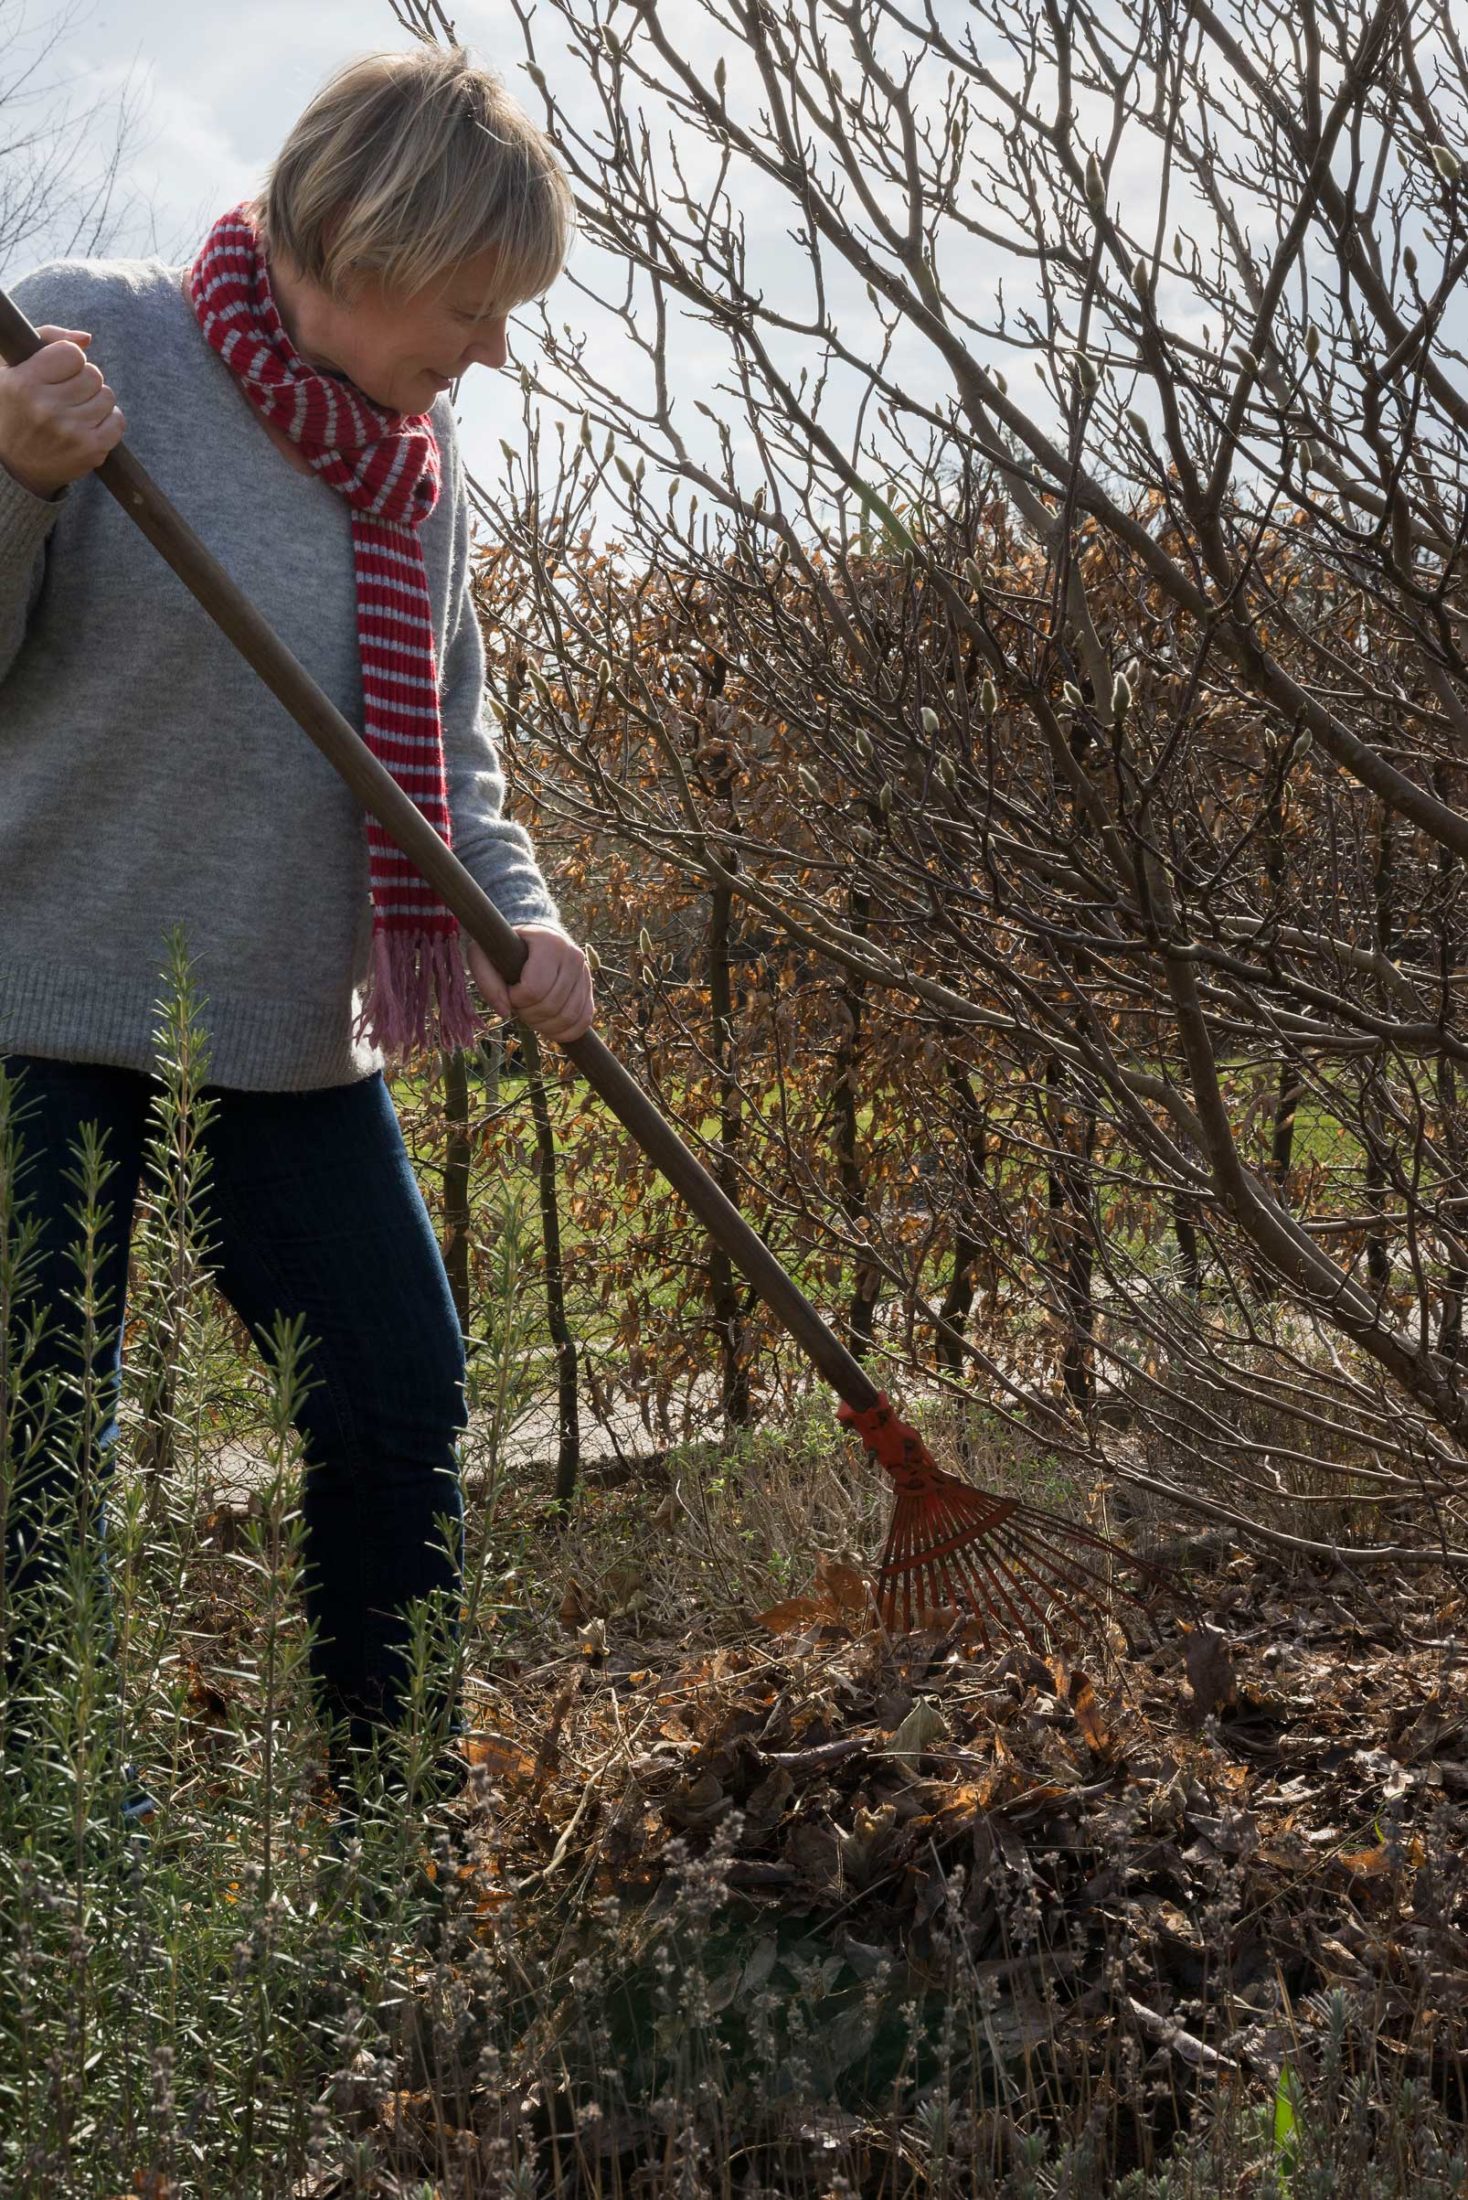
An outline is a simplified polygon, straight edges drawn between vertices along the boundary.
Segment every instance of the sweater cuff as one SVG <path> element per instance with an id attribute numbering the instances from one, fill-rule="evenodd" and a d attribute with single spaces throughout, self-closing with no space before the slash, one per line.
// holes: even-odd
<path id="1" fill-rule="evenodd" d="M 53 527 L 67 500 L 70 484 L 53 497 L 42 497 L 23 485 L 0 460 L 0 558 L 17 561 L 24 569 L 28 568 L 32 557 Z"/>
<path id="2" fill-rule="evenodd" d="M 525 926 L 531 926 L 537 929 L 557 933 L 579 948 L 583 946 L 582 942 L 576 939 L 558 915 L 537 915 L 523 916 L 514 921 L 512 928 L 517 930 Z"/>

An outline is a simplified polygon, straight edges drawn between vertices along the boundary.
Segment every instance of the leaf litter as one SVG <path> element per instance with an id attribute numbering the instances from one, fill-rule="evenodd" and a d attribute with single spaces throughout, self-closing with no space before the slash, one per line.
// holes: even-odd
<path id="1" fill-rule="evenodd" d="M 1468 1984 L 1468 1720 L 1462 1598 L 1444 1581 L 1403 1585 L 1388 1612 L 1356 1607 L 1347 1589 L 1268 1555 L 1236 1554 L 1205 1587 L 1210 1621 L 1168 1625 L 1144 1655 L 1128 1654 L 1120 1630 L 1080 1651 L 981 1650 L 957 1613 L 897 1639 L 875 1626 L 865 1583 L 850 1567 L 824 1560 L 808 1593 L 765 1611 L 732 1642 L 661 1632 L 635 1591 L 598 1601 L 572 1583 L 561 1611 L 566 1649 L 534 1665 L 506 1655 L 485 1678 L 471 1741 L 472 1896 L 491 1919 L 532 1908 L 555 1883 L 563 1936 L 578 1904 L 608 1897 L 655 1912 L 688 1859 L 716 1855 L 726 1911 L 742 1920 L 744 1961 L 770 1964 L 785 1920 L 822 1934 L 850 1966 L 893 1957 L 919 1981 L 950 1973 L 955 1954 L 984 1990 L 993 2053 L 1025 2057 L 1041 2043 L 1074 2075 L 1129 2036 L 1182 2087 L 1248 2071 L 1276 2082 L 1298 2048 L 1309 1995 L 1336 1984 L 1370 1997 L 1379 2037 L 1439 2083 L 1460 2052 Z M 729 1994 L 751 1990 L 737 1968 Z"/>

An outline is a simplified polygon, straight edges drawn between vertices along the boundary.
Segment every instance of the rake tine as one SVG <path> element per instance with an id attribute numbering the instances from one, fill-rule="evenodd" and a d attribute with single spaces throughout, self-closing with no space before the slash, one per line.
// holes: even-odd
<path id="1" fill-rule="evenodd" d="M 1085 1568 L 1079 1560 L 1075 1560 L 1083 1575 L 1106 1586 L 1108 1593 L 1150 1619 L 1151 1609 L 1140 1588 L 1131 1587 L 1120 1575 L 1120 1569 L 1109 1574 Z M 1139 1557 L 1126 1554 L 1126 1563 L 1140 1579 L 1143 1586 L 1157 1599 L 1176 1599 L 1176 1589 L 1153 1565 Z M 1103 1539 L 1088 1537 L 1085 1542 L 1102 1556 L 1108 1555 L 1108 1546 Z M 1118 1555 L 1112 1550 L 1109 1555 L 1114 1558 Z"/>
<path id="2" fill-rule="evenodd" d="M 1015 1623 L 1028 1640 L 1032 1640 L 1029 1628 L 1012 1599 L 1012 1591 L 1028 1606 L 1036 1622 L 1043 1626 L 1048 1622 L 1048 1612 L 1039 1605 L 1025 1581 L 1015 1578 L 1013 1570 L 1007 1563 L 1002 1546 L 992 1550 L 986 1545 L 970 1554 L 976 1564 L 981 1563 L 989 1574 L 994 1587 L 990 1592 L 991 1600 L 996 1595 L 1009 1610 Z"/>
<path id="3" fill-rule="evenodd" d="M 1006 1532 L 1006 1539 L 1018 1547 L 1018 1554 L 1031 1563 L 1044 1566 L 1058 1581 L 1062 1581 L 1079 1595 L 1090 1596 L 1106 1584 L 1106 1577 L 1097 1570 L 1088 1568 L 1065 1553 L 1054 1550 L 1047 1539 L 1027 1534 L 1022 1526 L 1009 1525 Z"/>
<path id="4" fill-rule="evenodd" d="M 946 1537 L 942 1545 L 944 1587 L 939 1593 L 967 1606 L 978 1617 L 983 1628 L 983 1608 L 1005 1610 L 1011 1623 L 1028 1633 L 1026 1622 L 1000 1582 L 996 1584 L 998 1596 L 988 1592 L 975 1569 L 975 1559 L 980 1553 L 986 1566 L 990 1555 L 983 1543 L 962 1532 Z M 942 1520 L 961 1519 L 941 1492 L 936 1501 Z M 949 1558 L 959 1561 L 950 1572 Z"/>
<path id="5" fill-rule="evenodd" d="M 948 1520 L 960 1522 L 958 1534 L 951 1534 L 945 1547 L 957 1562 L 960 1580 L 966 1575 L 970 1593 L 985 1594 L 979 1567 L 985 1569 L 1012 1617 L 1019 1620 L 1019 1614 L 1007 1591 L 1012 1590 L 1042 1624 L 1050 1616 L 1037 1602 L 1029 1583 L 1057 1595 L 1053 1581 L 1046 1582 L 1042 1569 L 1031 1561 L 1028 1551 L 1018 1556 L 1010 1546 L 1024 1540 L 1016 1534 L 1015 1515 L 1023 1510 L 1016 1505 L 1007 1518 L 1000 1513 L 994 1525 L 966 1523 L 945 1488 L 942 1494 L 943 1512 Z M 1049 1562 L 1053 1555 L 1042 1548 L 1040 1558 Z"/>
<path id="6" fill-rule="evenodd" d="M 1089 1567 L 1069 1553 L 1055 1550 L 1046 1539 L 1036 1538 L 1017 1526 L 1009 1532 L 1017 1560 L 1030 1566 L 1037 1575 L 1046 1580 L 1051 1592 L 1078 1625 L 1083 1623 L 1083 1617 L 1070 1599 L 1078 1598 L 1095 1609 L 1104 1610 L 1112 1596 L 1129 1596 L 1133 1594 L 1100 1568 Z"/>
<path id="7" fill-rule="evenodd" d="M 1081 1592 L 1099 1610 L 1101 1587 L 1123 1607 L 1132 1607 L 1145 1624 L 1145 1631 L 1152 1642 L 1158 1639 L 1153 1612 L 1146 1598 L 1122 1579 L 1088 1569 L 1076 1561 L 1084 1580 L 1097 1585 Z M 1147 1561 L 1128 1553 L 1117 1554 L 1105 1540 L 1083 1531 L 1083 1541 L 1103 1554 L 1119 1555 L 1139 1574 L 1158 1597 L 1177 1602 L 1178 1590 Z M 1132 1644 L 1132 1635 L 1119 1611 L 1109 1615 L 1120 1628 L 1130 1648 Z M 1050 1551 L 1051 1564 L 1060 1564 L 1059 1554 Z M 1077 1625 L 1082 1624 L 1082 1615 L 1076 1614 Z"/>

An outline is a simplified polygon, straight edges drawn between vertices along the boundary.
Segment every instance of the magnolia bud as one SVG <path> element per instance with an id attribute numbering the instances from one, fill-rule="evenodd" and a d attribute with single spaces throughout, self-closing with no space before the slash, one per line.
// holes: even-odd
<path id="1" fill-rule="evenodd" d="M 596 684 L 599 691 L 604 692 L 610 688 L 613 678 L 613 670 L 610 661 L 603 655 L 598 659 L 596 675 Z"/>
<path id="2" fill-rule="evenodd" d="M 594 976 L 599 974 L 602 966 L 600 957 L 593 943 L 589 941 L 584 944 L 583 950 L 589 968 Z"/>
<path id="3" fill-rule="evenodd" d="M 1412 246 L 1408 245 L 1403 248 L 1402 261 L 1404 270 L 1409 280 L 1415 279 L 1418 269 L 1418 258 Z"/>
<path id="4" fill-rule="evenodd" d="M 1458 178 L 1463 165 L 1459 156 L 1446 145 L 1438 144 L 1431 147 L 1431 158 L 1439 176 L 1447 182 L 1453 182 Z"/>
<path id="5" fill-rule="evenodd" d="M 904 579 L 909 582 L 914 578 L 916 562 L 913 550 L 905 547 L 902 552 L 901 563 Z"/>
<path id="6" fill-rule="evenodd" d="M 1002 371 L 996 369 L 993 373 L 993 380 L 1001 396 L 1007 395 L 1008 384 L 1007 379 Z"/>
<path id="7" fill-rule="evenodd" d="M 940 727 L 940 720 L 936 711 L 928 706 L 923 706 L 920 713 L 921 722 L 924 732 L 931 736 L 936 735 Z"/>
<path id="8" fill-rule="evenodd" d="M 1076 379 L 1082 392 L 1088 395 L 1093 393 L 1099 387 L 1100 375 L 1094 363 L 1084 354 L 1077 354 L 1075 362 Z"/>
<path id="9" fill-rule="evenodd" d="M 992 678 L 986 675 L 981 685 L 979 696 L 980 708 L 984 717 L 991 718 L 995 715 L 998 705 L 998 693 Z"/>
<path id="10" fill-rule="evenodd" d="M 1085 174 L 1085 190 L 1087 201 L 1094 210 L 1099 210 L 1104 203 L 1105 185 L 1098 157 L 1093 150 L 1088 159 Z"/>
<path id="11" fill-rule="evenodd" d="M 762 513 L 766 505 L 766 491 L 763 484 L 754 491 L 751 501 L 753 510 Z"/>
<path id="12" fill-rule="evenodd" d="M 966 578 L 975 589 L 982 589 L 984 584 L 982 571 L 977 561 L 973 557 L 969 556 L 963 560 L 963 570 Z"/>
<path id="13" fill-rule="evenodd" d="M 1132 689 L 1129 681 L 1124 673 L 1118 673 L 1114 682 L 1111 703 L 1111 713 L 1114 721 L 1118 721 L 1124 717 L 1131 704 L 1132 698 Z"/>
<path id="14" fill-rule="evenodd" d="M 602 39 L 606 49 L 613 58 L 619 58 L 623 48 L 623 41 L 619 34 L 609 27 L 603 26 L 601 33 Z"/>
<path id="15" fill-rule="evenodd" d="M 862 729 L 858 728 L 854 733 L 853 740 L 858 753 L 864 761 L 871 761 L 874 755 L 874 748 L 870 739 Z"/>
<path id="16" fill-rule="evenodd" d="M 939 759 L 937 766 L 938 776 L 949 791 L 956 791 L 958 778 L 956 766 L 950 757 L 946 756 Z"/>
<path id="17" fill-rule="evenodd" d="M 893 790 L 890 784 L 884 781 L 879 790 L 877 799 L 879 807 L 884 817 L 890 815 L 893 804 Z"/>
<path id="18" fill-rule="evenodd" d="M 1134 265 L 1132 276 L 1134 286 L 1139 293 L 1146 294 L 1150 286 L 1150 269 L 1145 258 L 1139 255 Z"/>
<path id="19" fill-rule="evenodd" d="M 818 799 L 821 794 L 820 784 L 812 772 L 804 764 L 797 766 L 797 771 L 800 782 L 808 794 Z"/>
<path id="20" fill-rule="evenodd" d="M 1063 683 L 1062 693 L 1064 701 L 1072 709 L 1082 708 L 1084 699 L 1080 689 L 1072 682 L 1068 680 Z"/>
<path id="21" fill-rule="evenodd" d="M 592 426 L 589 414 L 582 414 L 580 441 L 589 450 L 592 446 Z"/>
<path id="22" fill-rule="evenodd" d="M 631 466 L 620 455 L 616 453 L 614 462 L 619 473 L 628 485 L 632 487 L 636 487 L 636 476 Z"/>
<path id="23" fill-rule="evenodd" d="M 544 94 L 547 89 L 546 79 L 543 70 L 533 62 L 527 62 L 526 70 L 533 84 Z"/>
<path id="24" fill-rule="evenodd" d="M 1307 330 L 1304 342 L 1304 346 L 1307 359 L 1312 362 L 1316 360 L 1320 352 L 1322 339 L 1320 329 L 1312 323 Z"/>
<path id="25" fill-rule="evenodd" d="M 1260 361 L 1258 357 L 1250 348 L 1241 345 L 1235 347 L 1238 359 L 1246 371 L 1253 375 L 1257 375 L 1260 371 Z"/>
<path id="26" fill-rule="evenodd" d="M 716 62 L 714 70 L 714 85 L 717 96 L 722 101 L 725 97 L 727 81 L 727 64 L 725 59 L 721 56 Z"/>
<path id="27" fill-rule="evenodd" d="M 1133 409 L 1128 409 L 1125 417 L 1136 433 L 1142 440 L 1150 442 L 1151 438 L 1149 426 L 1145 418 L 1140 412 Z"/>
<path id="28" fill-rule="evenodd" d="M 1305 728 L 1298 734 L 1289 751 L 1288 762 L 1293 763 L 1300 761 L 1308 754 L 1313 746 L 1313 735 L 1310 729 Z"/>
<path id="29" fill-rule="evenodd" d="M 649 930 L 645 926 L 639 929 L 638 942 L 639 952 L 644 959 L 651 959 L 653 952 L 653 944 Z"/>
<path id="30" fill-rule="evenodd" d="M 1302 473 L 1310 470 L 1315 462 L 1317 454 L 1315 444 L 1308 438 L 1300 438 L 1296 446 L 1296 453 Z"/>

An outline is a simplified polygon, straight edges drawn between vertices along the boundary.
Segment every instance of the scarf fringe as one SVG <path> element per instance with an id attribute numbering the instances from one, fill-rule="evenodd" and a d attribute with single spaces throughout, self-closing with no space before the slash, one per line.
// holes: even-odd
<path id="1" fill-rule="evenodd" d="M 354 1028 L 354 1039 L 368 1038 L 393 1066 L 404 1066 L 415 1056 L 433 1049 L 452 1052 L 479 1044 L 490 1029 L 475 1009 L 469 995 L 457 923 L 451 931 L 389 931 L 380 924 L 374 926 L 371 962 L 360 1015 Z"/>

